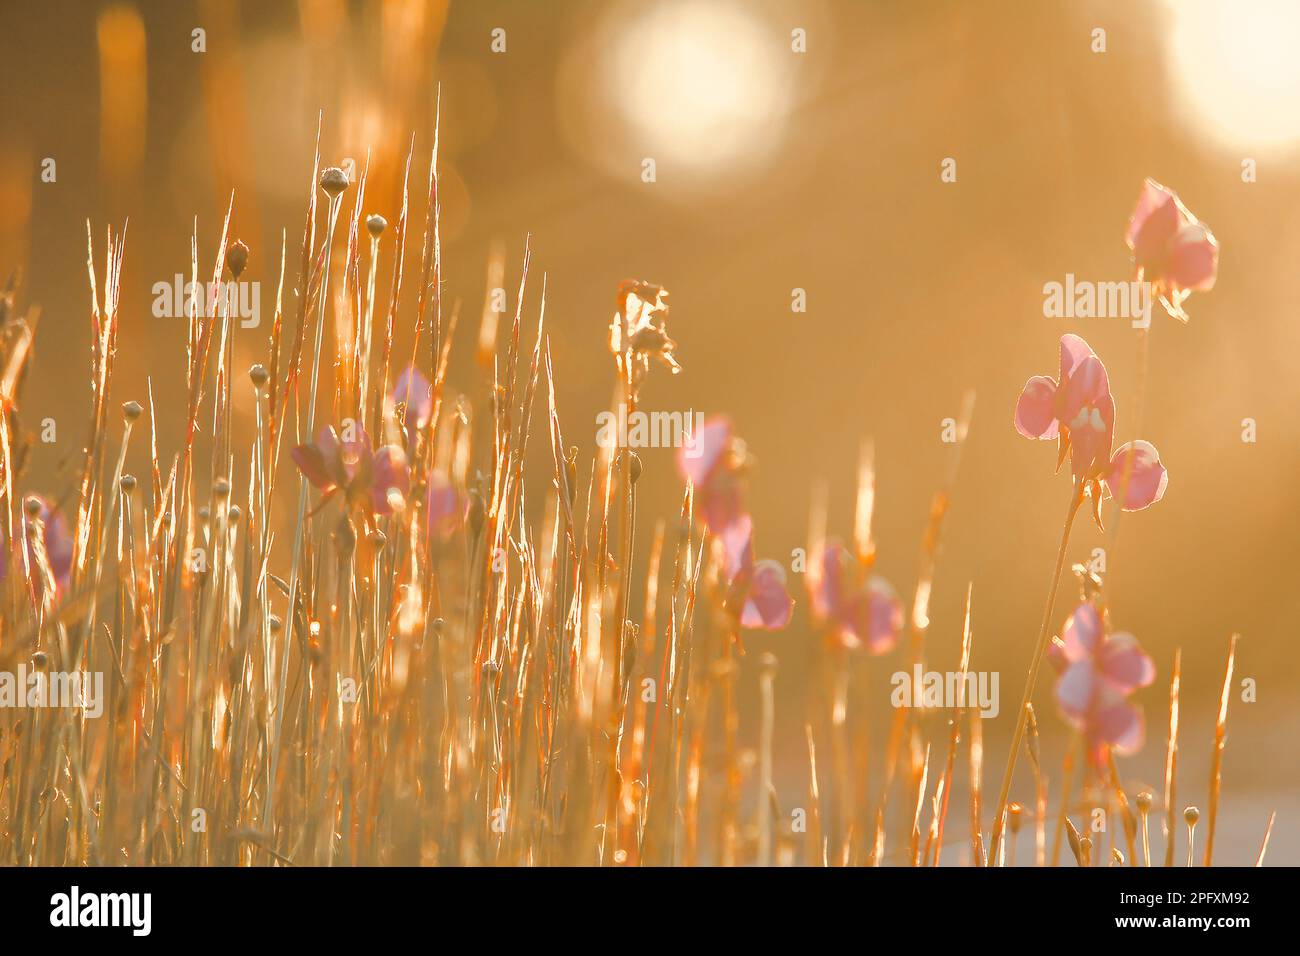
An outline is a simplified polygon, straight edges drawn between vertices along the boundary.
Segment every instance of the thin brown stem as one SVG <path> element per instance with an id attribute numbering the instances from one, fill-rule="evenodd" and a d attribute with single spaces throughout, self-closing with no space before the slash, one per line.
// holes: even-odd
<path id="1" fill-rule="evenodd" d="M 1005 821 L 1006 809 L 1017 760 L 1027 723 L 1027 705 L 1031 703 L 1043 657 L 1048 643 L 1058 589 L 1065 563 L 1071 529 L 1084 497 L 1084 484 L 1076 481 L 1070 500 L 1044 616 L 1029 669 L 1025 690 L 1018 712 L 1018 718 L 997 803 L 988 857 L 991 866 L 997 860 Z"/>

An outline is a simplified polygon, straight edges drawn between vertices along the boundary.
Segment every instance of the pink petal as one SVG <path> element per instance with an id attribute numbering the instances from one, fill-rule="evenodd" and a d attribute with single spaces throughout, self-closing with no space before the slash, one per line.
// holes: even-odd
<path id="1" fill-rule="evenodd" d="M 790 620 L 793 602 L 787 591 L 785 570 L 777 561 L 763 560 L 753 566 L 753 576 L 741 616 L 740 622 L 742 627 L 775 630 L 784 628 Z"/>
<path id="2" fill-rule="evenodd" d="M 1179 204 L 1173 192 L 1147 178 L 1126 230 L 1125 241 L 1129 248 L 1133 250 L 1138 265 L 1146 270 L 1161 269 L 1167 254 L 1168 245 L 1177 232 L 1183 221 Z"/>
<path id="3" fill-rule="evenodd" d="M 1081 406 L 1076 412 L 1073 418 L 1064 422 L 1068 429 L 1071 442 L 1070 451 L 1072 472 L 1076 479 L 1094 477 L 1105 473 L 1113 439 L 1114 421 L 1114 404 L 1109 395 L 1103 395 L 1093 403 Z"/>
<path id="4" fill-rule="evenodd" d="M 873 576 L 868 583 L 869 626 L 867 643 L 869 652 L 874 655 L 886 653 L 894 647 L 902 630 L 904 621 L 903 609 L 894 589 L 884 578 Z"/>
<path id="5" fill-rule="evenodd" d="M 1060 361 L 1058 381 L 1067 381 L 1078 367 L 1087 358 L 1096 356 L 1089 345 L 1080 336 L 1070 333 L 1062 336 L 1060 343 Z"/>
<path id="6" fill-rule="evenodd" d="M 1015 425 L 1020 434 L 1028 438 L 1047 440 L 1054 439 L 1058 436 L 1058 425 L 1054 411 L 1054 401 L 1057 385 L 1055 381 L 1045 376 L 1034 376 L 1028 380 L 1017 403 L 1015 414 Z"/>
<path id="7" fill-rule="evenodd" d="M 428 419 L 432 411 L 432 386 L 426 377 L 415 366 L 408 366 L 399 376 L 392 392 L 391 397 L 394 403 L 403 403 L 407 406 L 406 419 L 408 430 L 414 425 L 423 425 Z"/>
<path id="8" fill-rule="evenodd" d="M 1149 686 L 1155 680 L 1155 666 L 1153 660 L 1145 654 L 1132 634 L 1125 632 L 1119 632 L 1112 635 L 1104 642 L 1097 657 L 1097 662 L 1103 676 L 1112 689 L 1124 695 L 1139 688 Z"/>
<path id="9" fill-rule="evenodd" d="M 56 510 L 47 502 L 42 499 L 42 506 L 40 516 L 44 526 L 44 541 L 48 560 L 59 588 L 65 591 L 69 584 L 73 553 L 73 539 L 66 522 L 60 511 Z"/>
<path id="10" fill-rule="evenodd" d="M 1066 655 L 1064 644 L 1059 638 L 1053 637 L 1048 646 L 1045 655 L 1049 663 L 1059 675 L 1071 664 Z"/>
<path id="11" fill-rule="evenodd" d="M 355 427 L 353 438 L 346 441 L 337 439 L 338 461 L 345 479 L 344 483 L 351 485 L 360 476 L 360 486 L 368 487 L 372 478 L 374 463 L 370 440 L 364 429 Z"/>
<path id="12" fill-rule="evenodd" d="M 705 420 L 703 424 L 679 450 L 677 458 L 679 471 L 698 488 L 704 485 L 722 461 L 729 449 L 732 437 L 732 427 L 730 421 L 722 416 L 714 416 Z"/>
<path id="13" fill-rule="evenodd" d="M 409 489 L 409 476 L 405 453 L 397 445 L 388 445 L 379 449 L 373 456 L 370 491 L 371 490 L 373 513 L 380 515 L 392 514 L 393 509 L 388 492 L 395 490 L 405 497 Z"/>
<path id="14" fill-rule="evenodd" d="M 1105 367 L 1097 356 L 1090 355 L 1083 358 L 1058 386 L 1062 391 L 1060 413 L 1061 422 L 1070 427 L 1081 407 L 1094 405 L 1102 399 L 1110 396 L 1108 377 Z"/>
<path id="15" fill-rule="evenodd" d="M 752 540 L 752 520 L 749 515 L 743 514 L 722 530 L 719 536 L 724 547 L 724 571 L 729 582 L 743 582 L 754 567 Z"/>
<path id="16" fill-rule="evenodd" d="M 843 602 L 843 589 L 844 563 L 851 558 L 842 546 L 833 543 L 827 545 L 823 552 L 819 576 L 810 581 L 810 589 L 811 605 L 814 616 L 820 620 L 824 620 L 835 615 Z"/>
<path id="17" fill-rule="evenodd" d="M 1103 625 L 1096 607 L 1089 601 L 1080 604 L 1067 620 L 1062 630 L 1061 641 L 1061 652 L 1066 663 L 1073 663 L 1090 659 L 1094 656 L 1103 633 Z"/>
<path id="18" fill-rule="evenodd" d="M 1072 722 L 1078 724 L 1086 718 L 1099 687 L 1096 673 L 1090 661 L 1077 661 L 1069 666 L 1058 680 L 1055 690 L 1058 705 L 1063 715 Z"/>
<path id="19" fill-rule="evenodd" d="M 457 527 L 464 516 L 466 508 L 465 502 L 459 492 L 444 473 L 436 471 L 429 475 L 427 497 L 427 520 L 430 535 L 436 537 L 445 536 Z"/>
<path id="20" fill-rule="evenodd" d="M 335 487 L 336 483 L 328 470 L 323 456 L 319 448 L 315 445 L 299 445 L 290 450 L 291 456 L 303 474 L 311 484 L 320 489 L 325 490 Z"/>
<path id="21" fill-rule="evenodd" d="M 1124 486 L 1124 469 L 1128 468 L 1127 488 L 1120 503 L 1123 510 L 1136 511 L 1144 509 L 1162 498 L 1167 486 L 1167 471 L 1160 462 L 1157 450 L 1148 442 L 1139 440 L 1127 443 L 1119 448 L 1111 459 L 1105 480 L 1110 493 L 1119 500 L 1121 490 Z"/>
<path id="22" fill-rule="evenodd" d="M 1099 709 L 1090 726 L 1091 735 L 1095 739 L 1110 745 L 1120 754 L 1131 754 L 1140 749 L 1144 736 L 1144 724 L 1141 711 L 1131 704 L 1122 701 L 1107 704 Z"/>
<path id="23" fill-rule="evenodd" d="M 704 484 L 696 486 L 696 497 L 697 507 L 702 521 L 714 534 L 722 534 L 726 529 L 740 520 L 744 514 L 744 508 L 739 479 L 734 475 L 719 469 Z"/>
<path id="24" fill-rule="evenodd" d="M 1218 260 L 1218 243 L 1206 227 L 1197 221 L 1182 227 L 1174 238 L 1165 272 L 1176 288 L 1197 291 L 1206 291 L 1214 286 L 1217 274 Z"/>

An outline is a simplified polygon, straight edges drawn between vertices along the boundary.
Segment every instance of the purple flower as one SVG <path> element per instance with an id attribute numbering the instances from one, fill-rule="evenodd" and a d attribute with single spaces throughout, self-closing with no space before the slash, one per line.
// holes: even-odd
<path id="1" fill-rule="evenodd" d="M 434 471 L 429 475 L 427 497 L 427 519 L 430 538 L 444 538 L 451 534 L 461 523 L 465 516 L 467 503 L 465 498 L 445 474 L 439 471 Z"/>
<path id="2" fill-rule="evenodd" d="M 706 526 L 716 535 L 723 535 L 735 523 L 744 518 L 743 493 L 744 448 L 734 436 L 731 422 L 723 416 L 713 416 L 706 419 L 688 443 L 678 451 L 677 464 L 683 477 L 690 480 L 695 490 L 696 508 Z"/>
<path id="3" fill-rule="evenodd" d="M 1059 380 L 1040 375 L 1029 378 L 1016 405 L 1014 425 L 1024 437 L 1043 440 L 1059 439 L 1058 465 L 1069 455 L 1074 479 L 1085 483 L 1093 501 L 1095 518 L 1100 526 L 1100 506 L 1104 493 L 1118 497 L 1123 488 L 1125 498 L 1118 503 L 1124 511 L 1143 510 L 1162 498 L 1168 483 L 1167 473 L 1153 444 L 1140 440 L 1124 444 L 1111 455 L 1116 413 L 1105 367 L 1083 338 L 1069 333 L 1061 338 Z"/>
<path id="4" fill-rule="evenodd" d="M 1219 246 L 1211 231 L 1190 212 L 1173 191 L 1147 178 L 1126 229 L 1125 242 L 1133 252 L 1139 277 L 1151 282 L 1154 294 L 1158 296 L 1169 314 L 1185 322 L 1188 318 L 1181 305 L 1192 291 L 1207 291 L 1214 286 L 1218 268 Z"/>
<path id="5" fill-rule="evenodd" d="M 1141 747 L 1144 735 L 1143 714 L 1127 699 L 1136 689 L 1150 685 L 1155 679 L 1155 664 L 1142 650 L 1134 636 L 1126 632 L 1108 633 L 1101 614 L 1091 601 L 1079 605 L 1065 624 L 1060 638 L 1054 638 L 1048 652 L 1049 660 L 1060 675 L 1055 690 L 1058 706 L 1066 720 L 1084 733 L 1090 757 L 1100 763 L 1108 746 L 1121 754 L 1131 754 Z"/>
<path id="6" fill-rule="evenodd" d="M 48 561 L 55 580 L 56 599 L 68 590 L 73 556 L 73 538 L 61 513 L 49 504 L 42 496 L 33 494 L 25 500 L 39 502 L 39 511 L 36 519 L 23 518 L 23 539 L 28 567 L 32 568 L 33 577 L 39 592 L 43 585 L 40 574 L 36 570 L 36 559 L 32 549 L 31 536 L 34 532 L 31 525 L 38 520 L 43 527 L 43 540 Z M 0 550 L 0 580 L 7 575 L 10 555 L 14 556 L 21 568 L 21 559 L 16 554 L 16 544 L 7 551 Z"/>
<path id="7" fill-rule="evenodd" d="M 904 624 L 903 610 L 895 591 L 885 579 L 875 575 L 867 576 L 846 549 L 835 542 L 825 548 L 820 566 L 810 567 L 809 587 L 814 618 L 829 626 L 831 638 L 849 649 L 865 649 L 872 655 L 884 654 L 895 646 Z"/>
<path id="8" fill-rule="evenodd" d="M 788 624 L 792 613 L 793 601 L 788 593 L 784 568 L 774 560 L 754 561 L 752 539 L 752 521 L 746 513 L 728 526 L 721 535 L 725 559 L 724 570 L 728 583 L 727 606 L 736 617 L 741 627 L 770 630 L 781 630 Z"/>
<path id="9" fill-rule="evenodd" d="M 290 453 L 306 478 L 328 498 L 341 489 L 349 506 L 361 506 L 374 515 L 387 515 L 393 513 L 394 495 L 403 499 L 409 488 L 409 477 L 405 453 L 397 446 L 391 444 L 373 450 L 369 438 L 363 430 L 357 429 L 355 439 L 342 442 L 333 427 L 326 427 L 319 432 L 315 443 L 296 446 Z"/>

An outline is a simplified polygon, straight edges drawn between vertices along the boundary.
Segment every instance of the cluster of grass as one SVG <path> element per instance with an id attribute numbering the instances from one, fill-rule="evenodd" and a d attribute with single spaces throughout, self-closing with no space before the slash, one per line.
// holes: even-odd
<path id="1" fill-rule="evenodd" d="M 943 845 L 965 841 L 976 865 L 1005 862 L 982 796 L 984 754 L 978 717 L 959 707 L 939 721 L 899 708 L 881 740 L 883 775 L 868 782 L 865 733 L 849 721 L 850 672 L 843 651 L 808 641 L 828 677 L 806 723 L 807 785 L 779 794 L 773 762 L 775 658 L 757 659 L 761 710 L 755 762 L 740 743 L 737 624 L 721 569 L 725 556 L 700 519 L 689 483 L 677 516 L 638 521 L 636 456 L 598 447 L 587 461 L 561 425 L 544 322 L 545 291 L 531 290 L 525 253 L 512 322 L 485 307 L 476 341 L 481 397 L 453 395 L 446 382 L 458 310 L 444 308 L 435 138 L 418 250 L 411 240 L 407 189 L 393 226 L 365 210 L 365 179 L 314 163 L 296 271 L 284 249 L 266 357 L 250 369 L 233 368 L 232 316 L 190 304 L 183 401 L 117 394 L 113 382 L 125 237 L 109 233 L 105 250 L 90 242 L 92 412 L 79 480 L 63 501 L 23 498 L 31 439 L 20 418 L 36 313 L 19 314 L 12 283 L 0 301 L 0 463 L 8 560 L 0 605 L 0 666 L 106 674 L 104 714 L 52 708 L 0 709 L 0 863 L 11 865 L 730 864 L 938 864 Z M 1077 757 L 1068 758 L 1053 809 L 1032 711 L 1025 740 L 1035 779 L 1031 806 L 1011 805 L 1005 818 L 1012 832 L 1033 820 L 1037 863 L 1059 863 L 1066 844 L 1079 864 L 1150 861 L 1152 795 L 1126 793 L 1112 759 L 1105 787 L 1074 790 Z M 611 333 L 613 401 L 635 409 L 657 359 L 675 369 L 664 325 L 627 326 L 625 286 Z M 930 595 L 962 441 L 932 507 L 906 623 L 908 664 L 924 661 Z M 191 248 L 194 281 L 240 279 L 249 251 L 230 236 L 228 211 L 209 271 Z M 1165 794 L 1166 858 L 1174 856 L 1178 677 L 1174 670 Z M 860 472 L 854 554 L 869 566 L 874 483 L 869 453 Z M 1119 812 L 1108 852 L 1083 835 L 1090 806 Z M 1224 682 L 1204 863 L 1211 861 L 1228 685 Z M 183 416 L 184 446 L 158 448 L 158 414 Z M 524 475 L 529 442 L 550 447 L 550 474 Z M 124 474 L 132 442 L 149 442 L 151 474 Z M 253 428 L 232 415 L 232 398 L 242 388 L 256 401 Z M 373 493 L 382 449 L 403 479 Z M 808 553 L 823 552 L 825 511 L 814 507 Z M 970 807 L 950 818 L 951 793 L 964 772 Z M 414 315 L 399 308 L 404 283 L 417 282 Z M 639 533 L 650 557 L 634 575 L 632 547 Z M 970 667 L 969 601 L 959 669 Z M 387 291 L 375 279 L 383 260 L 393 265 Z M 505 273 L 499 258 L 488 265 L 490 287 Z M 525 493 L 542 488 L 542 507 L 526 508 Z"/>

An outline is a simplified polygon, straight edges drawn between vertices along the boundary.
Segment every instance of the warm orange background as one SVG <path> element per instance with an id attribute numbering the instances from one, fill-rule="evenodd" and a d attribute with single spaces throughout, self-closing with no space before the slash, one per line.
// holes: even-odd
<path id="1" fill-rule="evenodd" d="M 1228 634 L 1242 633 L 1237 674 L 1258 679 L 1259 703 L 1231 708 L 1220 861 L 1252 863 L 1269 809 L 1279 809 L 1272 860 L 1297 858 L 1297 613 L 1300 334 L 1292 273 L 1300 254 L 1300 98 L 1288 66 L 1249 44 L 1300 25 L 1295 13 L 1241 38 L 1215 27 L 1209 7 L 1152 3 L 753 3 L 652 16 L 656 5 L 582 2 L 373 3 L 4 3 L 0 11 L 0 271 L 23 269 L 26 300 L 43 307 L 24 417 L 58 419 L 60 442 L 38 447 L 31 480 L 64 491 L 81 442 L 89 399 L 85 219 L 91 219 L 102 256 L 104 226 L 129 220 L 116 397 L 141 399 L 152 374 L 166 460 L 179 441 L 184 322 L 152 317 L 150 286 L 187 270 L 193 216 L 207 272 L 229 190 L 237 189 L 234 233 L 254 248 L 247 278 L 261 280 L 264 328 L 237 333 L 237 368 L 263 357 L 281 236 L 287 229 L 292 287 L 318 110 L 326 163 L 373 150 L 367 207 L 395 221 L 406 140 L 416 132 L 411 232 L 422 224 L 436 85 L 442 81 L 445 297 L 465 311 L 454 384 L 468 389 L 489 247 L 504 242 L 511 310 L 525 233 L 532 233 L 535 270 L 526 307 L 529 343 L 543 271 L 565 437 L 589 451 L 612 377 L 604 340 L 617 280 L 634 275 L 669 287 L 683 375 L 654 374 L 645 393 L 648 408 L 728 412 L 759 462 L 750 491 L 760 554 L 784 558 L 804 541 L 813 482 L 829 482 L 832 529 L 849 536 L 858 442 L 874 438 L 879 478 L 876 527 L 882 572 L 910 595 L 928 503 L 948 457 L 939 426 L 969 387 L 979 395 L 938 573 L 930 638 L 934 663 L 954 668 L 966 582 L 974 584 L 975 667 L 1002 671 L 1002 716 L 986 728 L 992 774 L 998 773 L 1046 590 L 1068 492 L 1049 447 L 1022 440 L 1010 424 L 1015 398 L 1028 375 L 1054 372 L 1061 333 L 1081 333 L 1108 364 L 1125 441 L 1136 370 L 1136 337 L 1123 319 L 1044 319 L 1042 286 L 1067 274 L 1105 282 L 1130 278 L 1123 228 L 1144 176 L 1169 184 L 1222 243 L 1219 286 L 1188 301 L 1189 326 L 1155 315 L 1144 429 L 1170 470 L 1169 493 L 1152 511 L 1124 518 L 1111 589 L 1113 618 L 1157 659 L 1158 684 L 1143 693 L 1149 744 L 1128 767 L 1154 784 L 1163 755 L 1164 692 L 1175 647 L 1184 657 L 1183 789 L 1189 802 L 1204 801 L 1204 771 Z M 795 766 L 803 739 L 799 643 L 809 641 L 802 592 L 793 628 L 749 643 L 783 656 L 781 749 Z M 674 512 L 681 489 L 668 451 L 645 452 L 641 528 Z M 1189 82 L 1175 43 L 1218 34 L 1228 60 Z M 1081 523 L 1070 556 L 1080 560 L 1105 537 Z M 1045 733 L 1059 734 L 1045 679 L 1039 688 Z M 57 158 L 58 183 L 39 182 L 39 162 Z M 790 52 L 791 28 L 808 30 L 808 53 Z M 957 158 L 958 182 L 940 183 L 942 158 Z M 807 289 L 808 313 L 791 314 L 792 288 Z M 1242 418 L 1258 420 L 1258 443 L 1241 442 Z M 641 158 L 656 157 L 657 183 L 641 182 Z M 207 53 L 190 52 L 193 27 L 207 29 Z M 1244 157 L 1258 160 L 1258 183 L 1241 182 Z M 507 30 L 507 53 L 489 51 L 494 27 Z M 709 72 L 709 50 L 729 51 L 721 74 Z M 1107 30 L 1107 53 L 1091 52 L 1093 27 Z M 897 667 L 898 654 L 876 664 L 880 676 Z"/>

